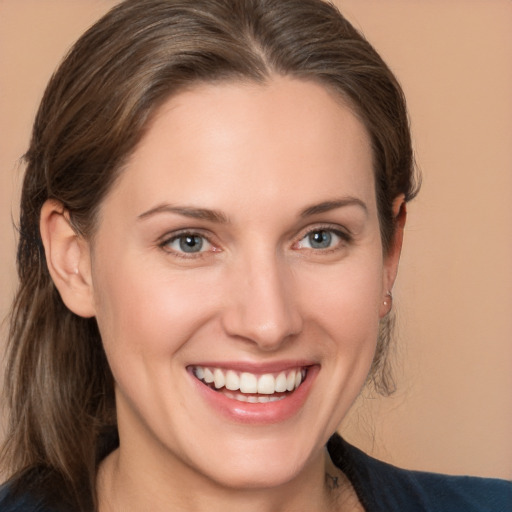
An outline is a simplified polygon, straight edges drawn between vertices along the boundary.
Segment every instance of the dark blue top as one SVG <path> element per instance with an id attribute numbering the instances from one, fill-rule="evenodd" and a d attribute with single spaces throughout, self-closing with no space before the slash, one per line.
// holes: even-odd
<path id="1" fill-rule="evenodd" d="M 332 460 L 349 478 L 366 512 L 512 512 L 512 482 L 495 479 L 459 476 L 450 476 L 425 472 L 404 470 L 370 457 L 344 441 L 341 437 L 335 435 L 329 440 L 328 447 Z M 28 492 L 14 498 L 9 491 L 10 487 L 5 485 L 0 488 L 0 512 L 76 512 L 72 509 L 62 510 L 45 505 L 42 499 L 34 499 Z"/>
<path id="2" fill-rule="evenodd" d="M 37 500 L 32 499 L 28 494 L 24 494 L 21 496 L 15 498 L 9 495 L 9 488 L 5 485 L 0 488 L 0 512 L 55 512 L 50 508 L 39 504 Z"/>
<path id="3" fill-rule="evenodd" d="M 336 434 L 328 443 L 329 452 L 333 461 L 349 478 L 366 512 L 512 512 L 512 482 L 504 480 L 463 476 L 453 476 L 417 471 L 404 470 L 370 457 L 358 449 L 348 444 Z"/>

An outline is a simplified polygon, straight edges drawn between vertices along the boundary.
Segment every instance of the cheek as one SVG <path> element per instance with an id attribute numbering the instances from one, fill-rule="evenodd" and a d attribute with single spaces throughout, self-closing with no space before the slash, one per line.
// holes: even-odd
<path id="1" fill-rule="evenodd" d="M 192 279 L 182 275 L 177 276 L 140 262 L 135 266 L 127 259 L 117 259 L 116 265 L 104 266 L 95 272 L 95 298 L 98 324 L 105 348 L 112 365 L 125 364 L 135 355 L 139 358 L 168 355 L 178 350 L 186 341 L 208 314 L 208 306 L 204 299 L 209 286 L 202 278 Z"/>
<path id="2" fill-rule="evenodd" d="M 379 331 L 379 316 L 382 293 L 382 262 L 378 259 L 369 258 L 354 265 L 341 265 L 336 269 L 332 269 L 321 279 L 316 278 L 315 286 L 309 286 L 306 294 L 303 288 L 303 304 L 308 304 L 304 308 L 311 317 L 310 324 L 316 326 L 319 339 L 323 340 L 324 359 L 332 370 L 333 382 L 338 382 L 338 386 L 332 388 L 332 397 L 344 408 L 348 407 L 359 392 L 365 381 L 374 357 Z"/>
<path id="3" fill-rule="evenodd" d="M 382 287 L 382 263 L 378 257 L 369 257 L 321 270 L 317 269 L 308 276 L 304 275 L 300 282 L 300 299 L 304 310 L 308 315 L 312 338 L 319 341 L 316 345 L 321 356 L 322 368 L 317 381 L 318 392 L 315 398 L 317 405 L 325 414 L 318 414 L 318 425 L 327 436 L 337 428 L 363 387 L 373 360 L 378 336 L 380 300 Z M 329 422 L 325 425 L 320 424 L 327 417 Z"/>
<path id="4" fill-rule="evenodd" d="M 383 273 L 382 264 L 377 258 L 367 258 L 352 264 L 340 265 L 336 267 L 312 270 L 309 275 L 304 273 L 302 277 L 299 292 L 301 302 L 305 305 L 304 309 L 311 315 L 321 319 L 321 323 L 334 333 L 342 335 L 355 343 L 359 344 L 357 340 L 369 336 L 375 332 L 378 325 L 382 291 L 382 279 Z"/>

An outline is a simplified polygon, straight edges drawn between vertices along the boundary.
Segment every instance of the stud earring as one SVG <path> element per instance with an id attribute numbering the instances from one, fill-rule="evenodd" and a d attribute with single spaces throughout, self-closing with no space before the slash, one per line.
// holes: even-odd
<path id="1" fill-rule="evenodd" d="M 389 292 L 386 292 L 386 297 L 387 297 L 383 302 L 384 305 L 387 306 L 389 305 L 390 310 L 392 307 L 393 297 L 391 291 L 387 291 Z"/>

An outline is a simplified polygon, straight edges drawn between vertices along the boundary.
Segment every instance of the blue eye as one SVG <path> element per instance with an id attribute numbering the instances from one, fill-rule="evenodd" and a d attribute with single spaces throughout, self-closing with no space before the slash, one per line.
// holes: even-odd
<path id="1" fill-rule="evenodd" d="M 330 247 L 332 240 L 332 234 L 328 231 L 323 230 L 319 230 L 308 234 L 307 237 L 309 243 L 312 248 L 324 249 Z"/>
<path id="2" fill-rule="evenodd" d="M 203 236 L 192 233 L 183 233 L 183 234 L 176 236 L 165 242 L 164 246 L 178 253 L 184 253 L 191 254 L 203 252 L 209 248 L 210 244 Z"/>
<path id="3" fill-rule="evenodd" d="M 342 234 L 336 231 L 328 229 L 316 229 L 306 234 L 298 243 L 297 248 L 302 249 L 318 249 L 318 250 L 334 248 L 339 245 L 343 238 L 344 238 Z"/>

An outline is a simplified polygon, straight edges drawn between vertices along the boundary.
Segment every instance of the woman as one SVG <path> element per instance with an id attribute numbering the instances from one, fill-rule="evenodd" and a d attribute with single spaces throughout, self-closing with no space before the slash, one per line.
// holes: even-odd
<path id="1" fill-rule="evenodd" d="M 388 386 L 385 362 L 392 297 L 406 214 L 405 203 L 416 195 L 409 130 L 403 95 L 393 75 L 373 49 L 331 5 L 315 0 L 193 0 L 132 0 L 120 4 L 95 25 L 77 43 L 48 86 L 35 122 L 22 197 L 18 259 L 21 285 L 14 307 L 10 335 L 7 395 L 10 407 L 10 431 L 4 451 L 12 476 L 2 491 L 2 510 L 338 510 L 503 510 L 511 487 L 503 482 L 459 479 L 402 471 L 369 458 L 333 434 L 363 385 L 370 381 L 385 391 Z"/>

